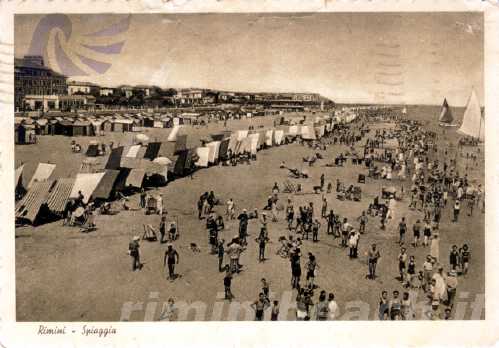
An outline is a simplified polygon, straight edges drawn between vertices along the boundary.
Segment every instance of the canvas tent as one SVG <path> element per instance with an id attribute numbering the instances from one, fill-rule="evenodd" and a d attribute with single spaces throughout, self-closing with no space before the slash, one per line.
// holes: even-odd
<path id="1" fill-rule="evenodd" d="M 445 97 L 444 100 L 439 118 L 439 121 L 440 123 L 451 124 L 453 120 L 454 119 L 447 101 Z"/>
<path id="2" fill-rule="evenodd" d="M 209 160 L 210 148 L 208 147 L 198 147 L 196 150 L 196 152 L 199 158 L 198 161 L 195 162 L 195 165 L 199 167 L 208 167 Z"/>
<path id="3" fill-rule="evenodd" d="M 228 151 L 230 150 L 233 154 L 234 154 L 238 145 L 237 134 L 232 134 L 229 140 L 227 147 Z"/>
<path id="4" fill-rule="evenodd" d="M 273 145 L 273 130 L 271 129 L 272 130 L 267 130 L 265 136 L 265 142 L 266 146 L 270 146 L 269 147 Z"/>
<path id="5" fill-rule="evenodd" d="M 237 140 L 240 141 L 247 137 L 249 132 L 248 130 L 240 130 L 238 131 L 237 132 Z"/>
<path id="6" fill-rule="evenodd" d="M 216 133 L 218 134 L 214 134 L 210 135 L 214 142 L 215 141 L 221 141 L 227 136 L 223 133 Z"/>
<path id="7" fill-rule="evenodd" d="M 296 136 L 299 132 L 300 131 L 299 126 L 295 125 L 291 125 L 293 126 L 289 126 L 288 134 L 294 136 Z"/>
<path id="8" fill-rule="evenodd" d="M 124 191 L 126 187 L 125 184 L 128 176 L 131 170 L 132 169 L 126 168 L 120 168 L 119 173 L 115 182 L 115 188 L 114 186 L 115 191 Z"/>
<path id="9" fill-rule="evenodd" d="M 80 167 L 79 173 L 92 173 L 97 171 L 97 169 L 96 169 L 100 164 L 100 160 L 94 157 L 88 157 L 83 160 Z"/>
<path id="10" fill-rule="evenodd" d="M 56 166 L 55 164 L 43 163 L 39 163 L 32 178 L 27 187 L 29 190 L 35 182 L 38 182 L 46 180 L 51 176 Z"/>
<path id="11" fill-rule="evenodd" d="M 473 137 L 483 142 L 485 130 L 484 132 L 485 121 L 481 111 L 480 105 L 475 91 L 473 89 L 468 101 L 461 126 L 458 130 L 459 133 L 469 136 Z"/>
<path id="12" fill-rule="evenodd" d="M 177 134 L 178 134 L 181 127 L 180 125 L 175 125 L 169 134 L 167 140 L 170 142 L 175 142 L 177 138 Z"/>
<path id="13" fill-rule="evenodd" d="M 152 160 L 156 158 L 157 157 L 160 150 L 161 144 L 160 142 L 150 142 L 147 147 L 146 151 L 144 155 L 144 158 Z"/>
<path id="14" fill-rule="evenodd" d="M 114 148 L 111 152 L 109 156 L 108 161 L 105 167 L 105 169 L 119 169 L 120 165 L 121 158 L 125 147 L 121 146 L 120 147 Z"/>
<path id="15" fill-rule="evenodd" d="M 314 126 L 307 125 L 301 127 L 301 135 L 302 139 L 307 140 L 316 140 L 315 131 L 313 127 Z"/>
<path id="16" fill-rule="evenodd" d="M 109 198 L 114 188 L 115 183 L 118 177 L 120 170 L 106 170 L 103 177 L 99 182 L 92 194 L 92 199 L 101 199 L 105 200 Z"/>
<path id="17" fill-rule="evenodd" d="M 256 155 L 257 153 L 259 143 L 260 135 L 259 133 L 252 133 L 254 134 L 249 134 L 248 137 L 250 139 L 251 145 L 250 143 L 251 153 L 252 155 Z"/>
<path id="18" fill-rule="evenodd" d="M 284 131 L 282 130 L 275 130 L 274 133 L 274 143 L 277 145 L 281 145 L 283 143 L 284 137 Z"/>
<path id="19" fill-rule="evenodd" d="M 143 169 L 132 169 L 128 175 L 126 179 L 125 185 L 126 187 L 130 187 L 141 188 L 144 181 L 144 178 L 147 172 Z"/>
<path id="20" fill-rule="evenodd" d="M 219 150 L 221 142 L 219 141 L 214 141 L 207 144 L 206 145 L 209 149 L 209 162 L 212 163 L 216 163 L 217 160 L 218 162 L 219 156 Z"/>
<path id="21" fill-rule="evenodd" d="M 241 154 L 245 152 L 251 153 L 251 138 L 247 137 L 245 138 L 243 138 L 239 145 L 237 149 L 237 154 Z"/>
<path id="22" fill-rule="evenodd" d="M 69 198 L 78 198 L 78 192 L 81 191 L 84 197 L 83 202 L 87 204 L 94 191 L 105 174 L 105 172 L 98 173 L 77 173 L 75 181 Z"/>
<path id="23" fill-rule="evenodd" d="M 187 135 L 177 135 L 175 144 L 175 148 L 174 153 L 178 153 L 179 152 L 187 149 Z"/>
<path id="24" fill-rule="evenodd" d="M 23 176 L 24 164 L 20 165 L 15 171 L 15 186 L 17 192 L 18 188 L 22 188 L 23 186 Z"/>
<path id="25" fill-rule="evenodd" d="M 219 149 L 219 158 L 223 158 L 222 159 L 226 158 L 227 154 L 227 153 L 229 146 L 230 139 L 224 139 L 223 141 L 222 139 Z"/>
<path id="26" fill-rule="evenodd" d="M 183 150 L 185 151 L 180 152 L 174 166 L 174 173 L 178 176 L 182 176 L 184 173 L 187 166 L 187 159 L 189 155 L 189 151 L 187 150 Z"/>
<path id="27" fill-rule="evenodd" d="M 39 181 L 33 182 L 31 187 L 27 193 L 16 205 L 16 219 L 27 221 L 34 224 L 38 216 L 42 206 L 46 201 L 48 197 L 50 189 L 55 182 L 51 180 L 46 180 L 44 181 Z"/>
<path id="28" fill-rule="evenodd" d="M 141 145 L 132 145 L 128 150 L 125 155 L 125 157 L 136 158 L 139 151 L 141 147 Z"/>
<path id="29" fill-rule="evenodd" d="M 75 180 L 74 178 L 62 178 L 57 180 L 53 187 L 50 191 L 49 195 L 47 199 L 47 204 L 50 212 L 55 214 L 60 215 L 64 212 L 66 204 L 68 200 L 74 184 Z"/>

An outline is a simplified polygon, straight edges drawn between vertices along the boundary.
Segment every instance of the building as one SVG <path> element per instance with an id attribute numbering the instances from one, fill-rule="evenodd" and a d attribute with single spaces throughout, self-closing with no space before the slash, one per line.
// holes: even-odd
<path id="1" fill-rule="evenodd" d="M 178 93 L 175 96 L 176 101 L 181 104 L 193 105 L 202 103 L 204 94 L 204 91 L 200 89 L 182 89 L 176 92 Z"/>
<path id="2" fill-rule="evenodd" d="M 139 86 L 135 86 L 134 91 L 135 92 L 138 94 L 142 94 L 145 97 L 149 97 L 151 94 L 151 90 L 152 88 L 148 86 L 140 85 Z"/>
<path id="3" fill-rule="evenodd" d="M 66 81 L 66 76 L 60 74 L 45 66 L 41 56 L 26 56 L 22 59 L 16 58 L 14 64 L 15 106 L 16 110 L 21 111 L 25 111 L 25 104 L 24 99 L 26 95 L 39 96 L 49 96 L 68 95 L 68 89 Z"/>
<path id="4" fill-rule="evenodd" d="M 94 84 L 87 82 L 69 81 L 67 82 L 68 90 L 68 95 L 82 94 L 87 95 L 92 93 L 92 90 L 96 87 Z"/>
<path id="5" fill-rule="evenodd" d="M 320 102 L 320 96 L 319 94 L 311 93 L 296 93 L 292 95 L 292 99 L 293 101 L 304 102 Z"/>
<path id="6" fill-rule="evenodd" d="M 101 87 L 99 93 L 100 96 L 110 96 L 114 95 L 115 91 L 115 89 L 113 88 L 105 87 Z"/>
<path id="7" fill-rule="evenodd" d="M 235 93 L 231 92 L 220 92 L 219 95 L 219 100 L 223 102 L 229 102 L 235 97 Z"/>
<path id="8" fill-rule="evenodd" d="M 24 103 L 24 110 L 37 111 L 39 110 L 45 112 L 56 110 L 67 111 L 73 111 L 85 109 L 93 109 L 95 106 L 95 97 L 88 95 L 27 95 L 23 97 Z"/>
<path id="9" fill-rule="evenodd" d="M 133 96 L 134 92 L 134 87 L 126 85 L 122 85 L 117 88 L 121 95 L 126 96 L 124 97 L 129 98 Z"/>

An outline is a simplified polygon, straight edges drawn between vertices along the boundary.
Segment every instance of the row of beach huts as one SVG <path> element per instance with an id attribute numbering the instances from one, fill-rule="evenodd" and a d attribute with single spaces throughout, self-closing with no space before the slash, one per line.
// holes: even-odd
<path id="1" fill-rule="evenodd" d="M 79 192 L 83 194 L 85 203 L 92 202 L 98 203 L 116 199 L 118 192 L 125 193 L 133 192 L 145 187 L 158 187 L 178 177 L 184 176 L 199 168 L 204 168 L 221 163 L 231 157 L 243 154 L 254 155 L 259 151 L 269 147 L 278 146 L 300 139 L 306 141 L 312 141 L 320 138 L 332 131 L 336 123 L 353 122 L 352 118 L 341 120 L 326 115 L 317 117 L 313 120 L 285 126 L 281 125 L 264 129 L 245 129 L 234 131 L 225 131 L 211 135 L 208 139 L 202 139 L 198 146 L 193 146 L 193 141 L 188 141 L 189 125 L 175 125 L 164 141 L 150 141 L 145 137 L 135 136 L 133 144 L 111 148 L 109 153 L 102 157 L 102 163 L 96 159 L 94 151 L 87 150 L 87 155 L 82 161 L 80 170 L 76 177 L 68 178 L 54 178 L 56 164 L 39 163 L 32 178 L 26 186 L 23 185 L 23 164 L 16 169 L 16 222 L 34 224 L 61 217 L 68 200 L 77 197 Z M 99 147 L 94 142 L 93 147 Z"/>

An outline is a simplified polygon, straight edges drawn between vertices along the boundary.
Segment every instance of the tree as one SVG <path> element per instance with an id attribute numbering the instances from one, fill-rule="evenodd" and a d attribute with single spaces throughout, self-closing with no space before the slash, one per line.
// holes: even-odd
<path id="1" fill-rule="evenodd" d="M 177 93 L 178 92 L 174 89 L 172 88 L 168 88 L 170 89 L 162 90 L 160 95 L 163 96 L 172 97 L 176 95 Z"/>

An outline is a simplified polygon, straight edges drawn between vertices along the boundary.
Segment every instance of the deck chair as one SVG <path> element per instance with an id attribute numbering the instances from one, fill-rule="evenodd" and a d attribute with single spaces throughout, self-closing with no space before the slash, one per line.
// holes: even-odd
<path id="1" fill-rule="evenodd" d="M 82 225 L 80 231 L 82 233 L 88 233 L 97 230 L 97 228 L 95 222 L 95 215 L 93 214 L 89 214 Z"/>
<path id="2" fill-rule="evenodd" d="M 366 180 L 366 178 L 364 174 L 359 174 L 358 177 L 358 183 L 360 183 L 365 184 Z"/>
<path id="3" fill-rule="evenodd" d="M 283 192 L 284 193 L 293 193 L 297 190 L 296 189 L 293 183 L 292 183 L 288 180 L 287 180 L 282 184 L 284 185 Z"/>
<path id="4" fill-rule="evenodd" d="M 157 236 L 156 232 L 153 227 L 149 224 L 143 224 L 143 226 L 144 232 L 142 236 L 142 240 L 155 241 L 157 241 Z"/>

